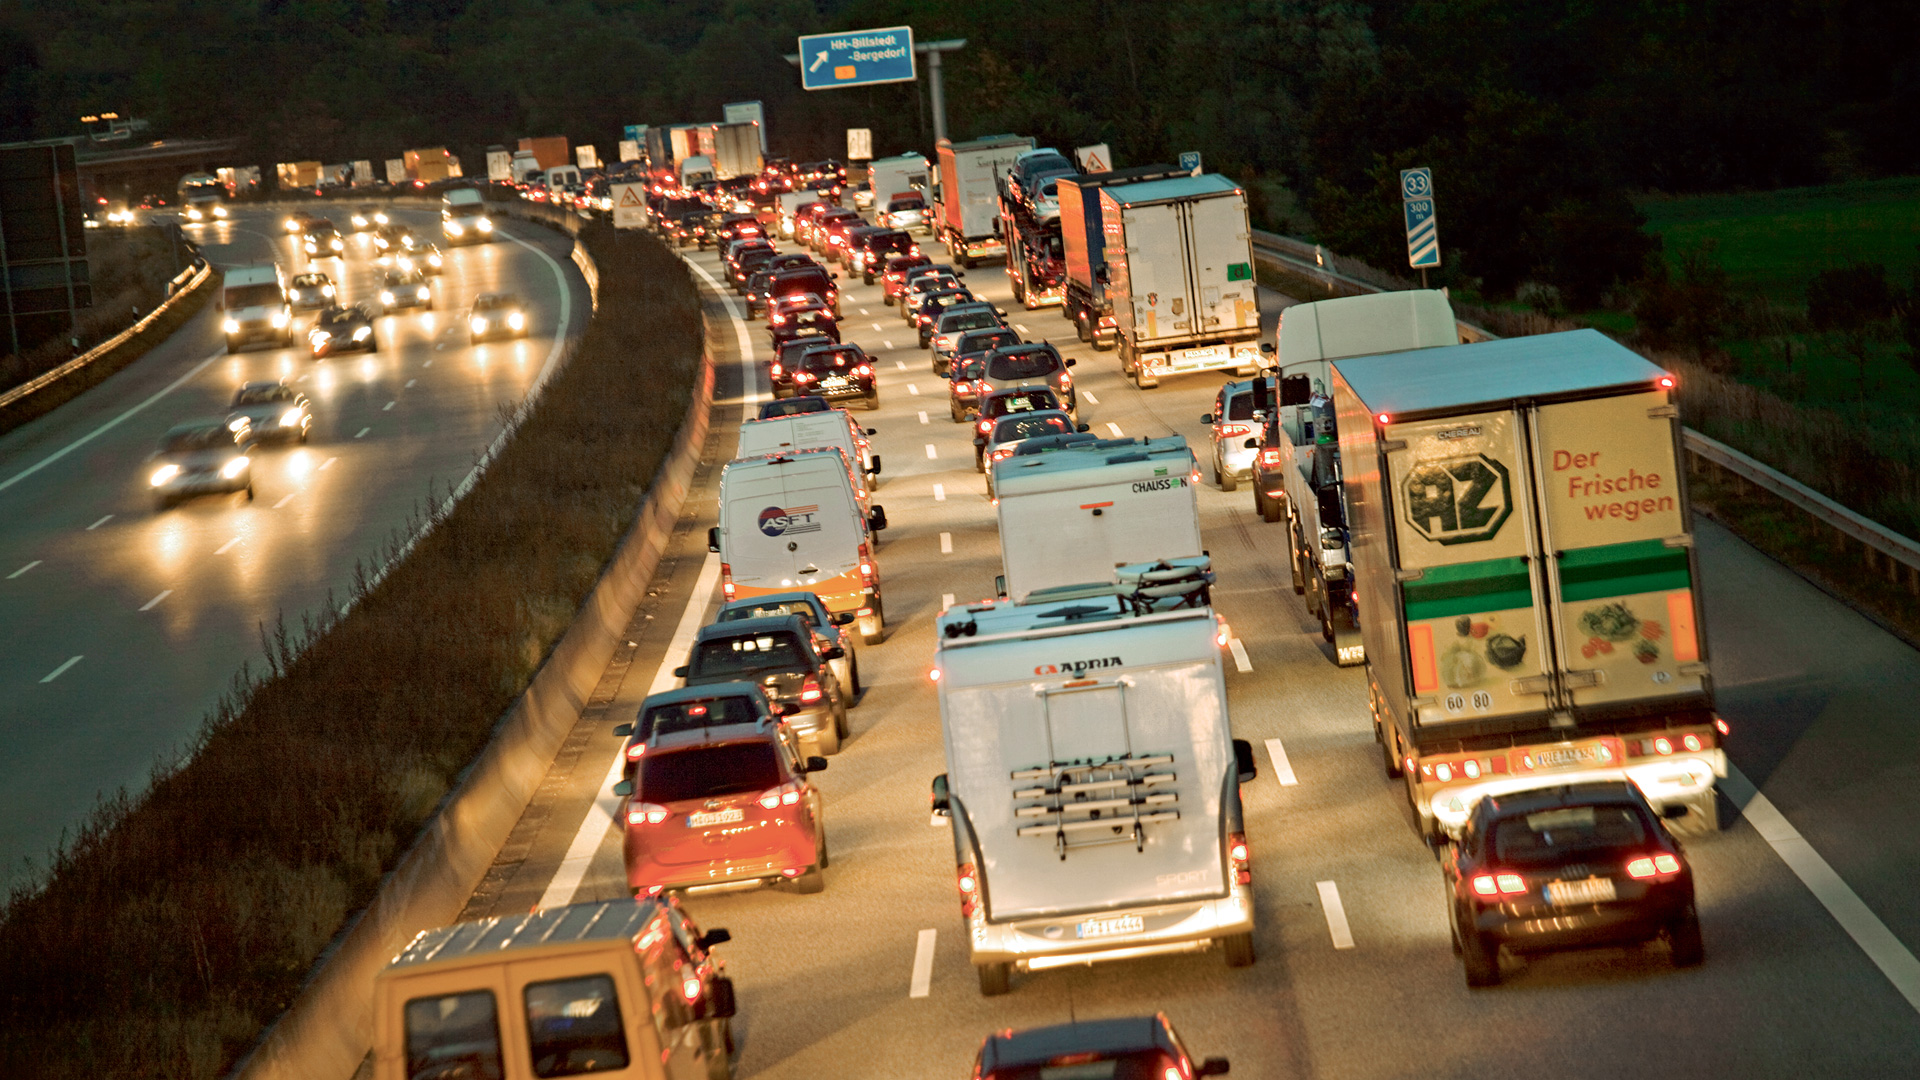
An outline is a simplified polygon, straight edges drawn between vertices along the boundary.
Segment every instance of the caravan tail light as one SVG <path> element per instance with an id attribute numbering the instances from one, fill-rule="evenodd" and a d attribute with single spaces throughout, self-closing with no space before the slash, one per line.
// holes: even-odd
<path id="1" fill-rule="evenodd" d="M 1251 883 L 1250 860 L 1250 850 L 1244 833 L 1236 832 L 1230 834 L 1228 840 L 1228 855 L 1235 883 L 1244 885 Z"/>
<path id="2" fill-rule="evenodd" d="M 727 600 L 731 602 L 735 597 L 736 587 L 731 578 L 730 564 L 721 563 L 721 572 L 723 593 Z"/>
<path id="3" fill-rule="evenodd" d="M 970 862 L 958 866 L 956 874 L 957 886 L 960 894 L 963 917 L 971 917 L 978 905 L 979 889 L 975 865 Z"/>

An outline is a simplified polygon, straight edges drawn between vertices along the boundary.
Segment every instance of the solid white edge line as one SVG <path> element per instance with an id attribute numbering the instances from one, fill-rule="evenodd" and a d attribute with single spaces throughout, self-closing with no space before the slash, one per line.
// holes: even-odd
<path id="1" fill-rule="evenodd" d="M 1298 782 L 1288 756 L 1280 739 L 1276 738 L 1269 738 L 1264 741 L 1273 765 L 1276 777 L 1282 786 L 1295 786 Z"/>
<path id="2" fill-rule="evenodd" d="M 924 998 L 929 996 L 935 945 L 937 934 L 936 929 L 923 929 L 918 932 L 914 959 L 911 974 L 909 993 L 909 998 Z"/>
<path id="3" fill-rule="evenodd" d="M 1335 881 L 1316 881 L 1316 886 L 1328 926 L 1333 945 L 1336 950 L 1351 949 L 1355 947 L 1341 899 Z"/>
<path id="4" fill-rule="evenodd" d="M 36 559 L 29 562 L 7 576 L 7 580 L 11 580 L 19 578 L 34 568 L 42 564 L 42 560 Z"/>
<path id="5" fill-rule="evenodd" d="M 25 469 L 0 482 L 0 491 L 4 491 L 20 481 L 31 476 L 147 408 L 193 378 L 208 366 L 226 354 L 222 351 L 214 353 L 194 366 L 167 385 L 110 420 Z"/>
<path id="6" fill-rule="evenodd" d="M 75 655 L 57 667 L 38 682 L 44 684 L 51 683 L 83 659 L 83 655 Z"/>
<path id="7" fill-rule="evenodd" d="M 337 462 L 337 456 L 329 456 L 315 471 L 323 471 Z"/>
<path id="8" fill-rule="evenodd" d="M 1241 673 L 1250 673 L 1253 669 L 1249 657 L 1241 640 L 1237 637 L 1229 637 L 1229 648 L 1234 660 L 1237 671 Z"/>
<path id="9" fill-rule="evenodd" d="M 273 504 L 272 509 L 280 509 L 295 498 L 297 493 L 293 492 L 289 492 Z"/>
<path id="10" fill-rule="evenodd" d="M 114 514 L 107 514 L 102 517 L 87 527 L 86 531 L 92 531 L 98 528 L 114 518 Z"/>
<path id="11" fill-rule="evenodd" d="M 942 554 L 949 554 L 953 553 L 952 536 L 950 532 L 940 532 L 940 549 Z"/>
<path id="12" fill-rule="evenodd" d="M 1737 802 L 1743 789 L 1752 793 L 1741 810 L 1744 817 L 1913 1008 L 1920 1013 L 1920 962 L 1913 954 L 1782 814 L 1735 766 L 1729 766 L 1729 786 Z"/>
<path id="13" fill-rule="evenodd" d="M 138 610 L 142 612 L 148 611 L 155 607 L 159 604 L 174 591 L 171 589 L 165 589 L 158 594 L 145 604 L 141 606 Z"/>
<path id="14" fill-rule="evenodd" d="M 218 555 L 222 555 L 230 550 L 240 542 L 241 537 L 234 537 L 215 550 L 214 554 Z"/>

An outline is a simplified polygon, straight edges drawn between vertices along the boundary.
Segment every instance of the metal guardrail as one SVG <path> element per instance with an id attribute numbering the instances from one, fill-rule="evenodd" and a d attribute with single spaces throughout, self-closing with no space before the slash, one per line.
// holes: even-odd
<path id="1" fill-rule="evenodd" d="M 0 395 L 1 410 L 89 366 L 141 333 L 186 296 L 200 288 L 213 272 L 211 265 L 202 261 L 198 267 L 189 267 L 169 283 L 169 297 L 145 316 L 117 334 L 84 353 Z"/>

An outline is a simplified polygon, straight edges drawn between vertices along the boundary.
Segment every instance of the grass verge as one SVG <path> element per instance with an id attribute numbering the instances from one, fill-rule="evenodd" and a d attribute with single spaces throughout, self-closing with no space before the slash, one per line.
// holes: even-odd
<path id="1" fill-rule="evenodd" d="M 55 858 L 41 888 L 14 892 L 0 919 L 0 1073 L 45 1078 L 219 1076 L 295 994 L 311 965 L 353 911 L 366 903 L 566 627 L 632 521 L 685 413 L 704 338 L 697 292 L 679 258 L 654 240 L 598 224 L 581 234 L 601 273 L 600 307 L 574 352 L 477 486 L 376 586 L 363 563 L 350 616 L 262 629 L 267 666 L 257 677 L 246 670 L 179 761 L 157 770 L 149 792 L 104 803 Z"/>

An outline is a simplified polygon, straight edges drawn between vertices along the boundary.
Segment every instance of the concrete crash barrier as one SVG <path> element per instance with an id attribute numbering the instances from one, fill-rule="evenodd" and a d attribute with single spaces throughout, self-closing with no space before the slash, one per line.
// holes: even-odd
<path id="1" fill-rule="evenodd" d="M 295 1000 L 230 1074 L 243 1080 L 310 1080 L 353 1076 L 372 1046 L 374 976 L 421 931 L 454 922 L 529 804 L 614 653 L 657 568 L 691 486 L 709 427 L 714 383 L 712 356 L 704 353 L 696 373 L 694 395 L 672 448 L 644 499 L 637 520 L 575 618 L 520 698 L 497 724 L 493 738 L 365 909 L 323 954 Z"/>
<path id="2" fill-rule="evenodd" d="M 122 348 L 145 343 L 138 340 L 162 317 L 201 292 L 218 275 L 208 263 L 201 259 L 170 281 L 168 298 L 136 322 L 99 345 L 53 369 L 0 395 L 0 411 L 5 409 L 80 372 L 97 362 L 110 357 Z"/>

